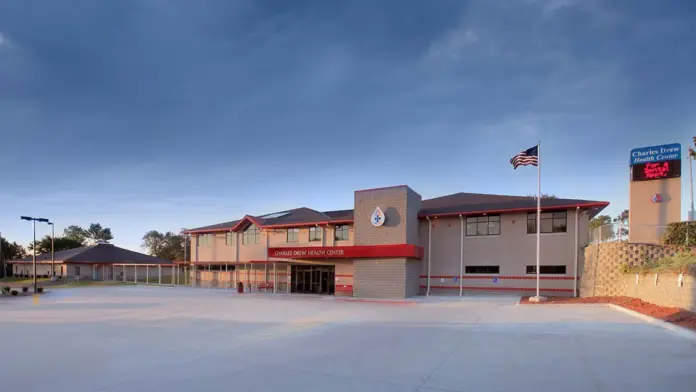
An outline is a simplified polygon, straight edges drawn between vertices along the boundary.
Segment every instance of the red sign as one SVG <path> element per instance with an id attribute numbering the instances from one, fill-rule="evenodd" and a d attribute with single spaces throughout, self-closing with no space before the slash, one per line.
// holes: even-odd
<path id="1" fill-rule="evenodd" d="M 632 166 L 632 174 L 633 172 L 632 181 L 638 181 L 654 180 L 681 177 L 681 161 L 676 161 L 672 160 L 670 161 L 655 162 L 638 164 Z"/>
<path id="2" fill-rule="evenodd" d="M 395 245 L 348 246 L 324 247 L 294 247 L 272 248 L 268 248 L 268 257 L 294 259 L 316 259 L 339 258 L 347 259 L 358 258 L 386 258 L 395 257 L 414 258 L 423 259 L 423 248 L 412 244 L 397 244 Z"/>

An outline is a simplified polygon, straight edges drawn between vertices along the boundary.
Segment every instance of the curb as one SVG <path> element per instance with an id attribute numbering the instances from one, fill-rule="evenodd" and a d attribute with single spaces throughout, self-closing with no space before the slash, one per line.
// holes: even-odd
<path id="1" fill-rule="evenodd" d="M 606 306 L 615 310 L 622 312 L 640 319 L 647 322 L 654 324 L 670 331 L 680 336 L 691 340 L 696 342 L 696 333 L 688 329 L 679 326 L 644 314 L 613 304 L 606 304 Z"/>

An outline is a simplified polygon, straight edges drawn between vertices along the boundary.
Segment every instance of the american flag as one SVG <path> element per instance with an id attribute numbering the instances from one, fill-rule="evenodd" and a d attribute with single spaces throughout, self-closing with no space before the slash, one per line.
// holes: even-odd
<path id="1" fill-rule="evenodd" d="M 520 166 L 524 166 L 529 165 L 538 166 L 538 157 L 539 147 L 538 145 L 531 148 L 522 151 L 511 159 L 510 162 L 516 170 Z"/>

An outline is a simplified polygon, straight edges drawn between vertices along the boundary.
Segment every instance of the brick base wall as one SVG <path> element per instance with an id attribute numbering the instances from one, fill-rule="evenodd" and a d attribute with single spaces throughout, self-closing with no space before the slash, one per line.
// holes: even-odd
<path id="1" fill-rule="evenodd" d="M 361 298 L 404 298 L 410 295 L 417 295 L 417 289 L 412 288 L 413 282 L 418 280 L 409 278 L 407 283 L 407 270 L 415 270 L 406 259 L 370 259 L 368 260 L 355 260 L 354 265 L 354 296 Z"/>

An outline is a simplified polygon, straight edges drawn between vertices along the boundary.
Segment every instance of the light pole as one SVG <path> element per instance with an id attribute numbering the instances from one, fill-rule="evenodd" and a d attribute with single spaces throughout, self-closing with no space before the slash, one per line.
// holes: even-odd
<path id="1" fill-rule="evenodd" d="M 53 222 L 48 222 L 46 223 L 52 227 L 51 246 L 51 275 L 52 281 L 55 277 L 54 256 L 54 249 L 55 231 L 55 227 Z"/>
<path id="2" fill-rule="evenodd" d="M 20 219 L 28 221 L 32 221 L 33 227 L 33 249 L 32 253 L 33 267 L 33 283 L 34 293 L 37 293 L 37 281 L 36 260 L 36 231 L 35 229 L 37 220 L 39 222 L 49 223 L 48 219 L 42 218 L 37 218 L 25 216 L 21 216 Z"/>

